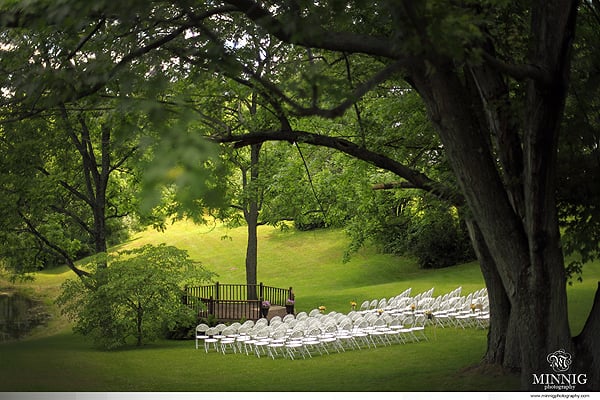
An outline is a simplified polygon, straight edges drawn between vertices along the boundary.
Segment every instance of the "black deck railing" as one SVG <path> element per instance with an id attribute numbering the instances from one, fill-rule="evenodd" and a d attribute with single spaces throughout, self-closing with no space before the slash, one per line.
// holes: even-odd
<path id="1" fill-rule="evenodd" d="M 184 303 L 196 310 L 200 318 L 211 315 L 215 316 L 218 320 L 224 320 L 259 319 L 261 315 L 260 311 L 262 300 L 268 300 L 272 306 L 285 306 L 287 299 L 294 298 L 292 287 L 286 289 L 267 286 L 262 283 L 256 284 L 223 284 L 216 282 L 216 284 L 185 288 Z"/>

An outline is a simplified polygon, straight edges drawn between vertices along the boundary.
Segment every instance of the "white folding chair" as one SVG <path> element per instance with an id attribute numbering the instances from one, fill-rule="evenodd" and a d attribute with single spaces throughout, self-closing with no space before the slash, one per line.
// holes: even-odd
<path id="1" fill-rule="evenodd" d="M 206 353 L 208 353 L 212 344 L 215 351 L 219 351 L 218 347 L 219 343 L 219 339 L 216 336 L 220 333 L 219 329 L 215 327 L 211 327 L 206 331 L 206 335 L 208 336 L 204 341 L 204 348 Z"/>
<path id="2" fill-rule="evenodd" d="M 199 347 L 199 341 L 203 341 L 208 338 L 208 335 L 206 335 L 206 331 L 210 328 L 207 324 L 202 323 L 198 325 L 197 324 L 195 331 L 195 346 L 197 350 Z"/>

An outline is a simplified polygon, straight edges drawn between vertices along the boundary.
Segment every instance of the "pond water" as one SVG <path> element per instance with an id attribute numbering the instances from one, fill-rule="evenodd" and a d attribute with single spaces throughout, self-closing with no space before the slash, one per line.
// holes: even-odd
<path id="1" fill-rule="evenodd" d="M 25 336 L 34 328 L 39 325 L 46 323 L 49 317 L 40 301 L 34 300 L 26 296 L 16 292 L 0 292 L 0 341 L 4 341 L 21 338 Z"/>

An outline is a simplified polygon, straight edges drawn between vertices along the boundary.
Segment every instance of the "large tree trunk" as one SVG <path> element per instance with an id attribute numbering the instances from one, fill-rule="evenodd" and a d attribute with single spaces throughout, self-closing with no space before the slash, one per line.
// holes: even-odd
<path id="1" fill-rule="evenodd" d="M 524 163 L 525 227 L 529 247 L 530 267 L 519 272 L 518 291 L 517 303 L 523 325 L 520 331 L 522 354 L 522 384 L 524 388 L 536 389 L 532 384 L 531 374 L 551 371 L 545 355 L 560 349 L 571 352 L 573 348 L 567 315 L 566 278 L 560 238 L 556 205 L 556 162 L 558 138 L 567 90 L 571 43 L 574 35 L 577 1 L 538 1 L 532 12 L 532 34 L 536 39 L 530 51 L 529 59 L 537 63 L 544 72 L 546 79 L 531 79 L 528 86 L 524 130 Z"/>
<path id="2" fill-rule="evenodd" d="M 532 34 L 536 39 L 529 58 L 541 66 L 541 75 L 530 78 L 523 128 L 523 186 L 524 210 L 515 206 L 514 191 L 507 187 L 497 168 L 494 154 L 490 150 L 488 135 L 490 125 L 487 112 L 481 109 L 482 103 L 473 99 L 472 92 L 464 84 L 452 61 L 440 57 L 431 61 L 435 63 L 435 72 L 425 75 L 416 67 L 411 73 L 414 84 L 424 100 L 432 121 L 436 127 L 461 189 L 481 235 L 478 254 L 486 280 L 500 279 L 511 308 L 507 324 L 507 312 L 495 312 L 491 323 L 506 326 L 508 335 L 511 326 L 518 326 L 518 340 L 508 344 L 505 336 L 504 349 L 518 343 L 523 389 L 541 389 L 533 385 L 532 374 L 552 372 L 545 356 L 561 348 L 572 353 L 573 347 L 568 324 L 564 266 L 559 233 L 555 199 L 555 184 L 557 140 L 568 80 L 568 54 L 574 26 L 576 2 L 566 0 L 553 2 L 539 1 L 532 16 Z M 496 362 L 501 357 L 502 335 L 494 330 L 488 356 Z M 501 294 L 492 293 L 493 308 L 503 304 Z M 497 271 L 498 277 L 494 276 L 492 269 Z"/>
<path id="3" fill-rule="evenodd" d="M 600 347 L 598 344 L 598 334 L 600 331 L 600 282 L 598 282 L 598 287 L 596 292 L 592 309 L 581 333 L 574 339 L 575 349 L 575 359 L 574 372 L 578 374 L 586 374 L 587 381 L 585 387 L 586 390 L 600 391 Z"/>
<path id="4" fill-rule="evenodd" d="M 488 332 L 487 350 L 482 362 L 490 364 L 495 364 L 512 370 L 520 368 L 520 348 L 517 334 L 515 313 L 510 312 L 513 308 L 504 288 L 493 258 L 490 253 L 477 225 L 471 218 L 467 217 L 466 222 L 470 237 L 474 247 L 488 291 L 488 295 L 490 306 L 490 324 Z"/>
<path id="5" fill-rule="evenodd" d="M 486 279 L 497 279 L 487 268 L 489 260 L 494 260 L 496 270 L 511 305 L 510 317 L 507 328 L 513 323 L 518 325 L 522 387 L 531 389 L 531 374 L 545 372 L 548 368 L 545 355 L 560 348 L 571 349 L 567 315 L 563 258 L 560 248 L 552 180 L 553 174 L 549 149 L 533 145 L 526 148 L 528 157 L 525 167 L 525 186 L 526 211 L 525 222 L 515 211 L 496 168 L 483 128 L 486 122 L 476 120 L 476 115 L 482 115 L 469 108 L 475 106 L 470 101 L 451 65 L 440 65 L 435 73 L 426 77 L 416 72 L 414 81 L 418 91 L 422 94 L 433 122 L 436 126 L 471 213 L 476 222 L 490 257 L 480 251 L 480 259 Z M 506 312 L 495 313 L 491 324 L 505 325 Z M 495 340 L 503 340 L 497 334 Z"/>

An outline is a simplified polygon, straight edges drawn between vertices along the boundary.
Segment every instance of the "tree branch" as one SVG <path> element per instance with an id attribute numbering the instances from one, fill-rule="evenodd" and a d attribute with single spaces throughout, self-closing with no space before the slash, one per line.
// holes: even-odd
<path id="1" fill-rule="evenodd" d="M 409 182 L 399 181 L 401 182 L 390 182 L 374 184 L 372 186 L 372 190 L 379 190 L 402 189 L 420 189 L 420 188 Z"/>
<path id="2" fill-rule="evenodd" d="M 215 33 L 198 21 L 196 27 L 220 48 L 221 57 L 225 62 L 234 67 L 235 77 L 225 69 L 221 72 L 232 79 L 238 82 L 243 83 L 241 78 L 237 77 L 240 74 L 236 71 L 240 69 L 246 73 L 255 81 L 265 88 L 270 93 L 271 93 L 293 109 L 293 113 L 297 116 L 320 116 L 324 118 L 335 118 L 344 114 L 346 110 L 353 106 L 355 102 L 379 84 L 387 80 L 395 73 L 401 70 L 406 64 L 406 59 L 397 60 L 390 63 L 376 73 L 368 80 L 356 86 L 353 92 L 348 95 L 347 98 L 335 107 L 328 109 L 319 108 L 316 104 L 316 99 L 313 92 L 312 104 L 311 107 L 305 107 L 285 94 L 278 85 L 264 78 L 258 73 L 248 66 L 243 64 L 227 51 L 222 42 Z M 187 60 L 194 63 L 192 59 L 186 57 Z"/>
<path id="3" fill-rule="evenodd" d="M 130 150 L 125 153 L 121 159 L 110 168 L 109 173 L 109 174 L 113 172 L 114 171 L 119 170 L 122 165 L 139 149 L 139 146 L 135 145 L 137 146 L 133 146 Z"/>
<path id="4" fill-rule="evenodd" d="M 249 0 L 231 0 L 226 2 L 235 7 L 258 25 L 283 42 L 304 46 L 349 53 L 361 53 L 395 59 L 405 58 L 405 54 L 399 53 L 398 48 L 388 38 L 364 35 L 347 32 L 328 31 L 298 16 L 294 16 L 294 23 L 284 23 L 275 18 L 271 13 L 260 6 L 257 2 Z"/>
<path id="5" fill-rule="evenodd" d="M 531 79 L 537 81 L 545 86 L 550 86 L 552 83 L 552 77 L 550 73 L 539 66 L 532 64 L 522 64 L 518 65 L 514 64 L 510 64 L 495 57 L 484 51 L 482 53 L 483 57 L 489 64 L 491 66 L 497 70 L 510 76 L 518 80 L 522 80 Z"/>
<path id="6" fill-rule="evenodd" d="M 62 257 L 71 270 L 76 273 L 80 277 L 85 276 L 89 276 L 89 273 L 80 269 L 76 267 L 73 260 L 67 252 L 59 246 L 53 243 L 40 232 L 37 229 L 29 219 L 19 210 L 18 213 L 21 218 L 28 227 L 28 231 L 40 240 L 47 246 Z"/>
<path id="7" fill-rule="evenodd" d="M 93 230 L 89 227 L 87 223 L 74 213 L 66 209 L 66 208 L 55 205 L 50 205 L 49 207 L 56 212 L 67 216 L 74 220 L 79 226 L 89 234 L 93 237 L 94 233 Z"/>
<path id="8" fill-rule="evenodd" d="M 337 150 L 378 167 L 392 172 L 405 179 L 417 188 L 427 191 L 455 205 L 459 206 L 464 204 L 464 198 L 453 189 L 439 182 L 435 182 L 424 174 L 408 167 L 384 155 L 369 150 L 345 139 L 321 135 L 303 131 L 268 131 L 264 132 L 255 132 L 243 135 L 233 135 L 222 137 L 213 136 L 208 138 L 219 143 L 233 143 L 234 147 L 242 147 L 267 141 L 287 141 L 291 143 L 304 143 L 331 148 Z"/>
<path id="9" fill-rule="evenodd" d="M 335 118 L 343 115 L 346 110 L 354 105 L 356 101 L 366 94 L 378 84 L 386 80 L 402 68 L 403 63 L 399 62 L 393 62 L 375 74 L 368 80 L 357 86 L 347 99 L 343 101 L 334 108 L 326 109 L 319 108 L 314 104 L 310 107 L 305 107 L 284 94 L 282 90 L 276 85 L 262 78 L 255 75 L 253 71 L 245 67 L 244 68 L 255 80 L 294 109 L 293 114 L 297 116 L 320 116 L 324 118 Z"/>
<path id="10" fill-rule="evenodd" d="M 91 31 L 91 32 L 81 39 L 76 48 L 71 51 L 67 56 L 65 61 L 67 61 L 74 57 L 77 52 L 81 50 L 86 43 L 99 31 L 102 26 L 106 21 L 106 18 L 102 17 L 99 21 Z"/>
<path id="11" fill-rule="evenodd" d="M 93 204 L 91 199 L 88 198 L 76 188 L 67 182 L 63 180 L 58 180 L 58 183 L 70 193 L 75 197 L 81 200 L 90 206 Z M 39 171 L 46 176 L 50 177 L 52 175 L 48 171 L 41 167 L 34 167 Z"/>

